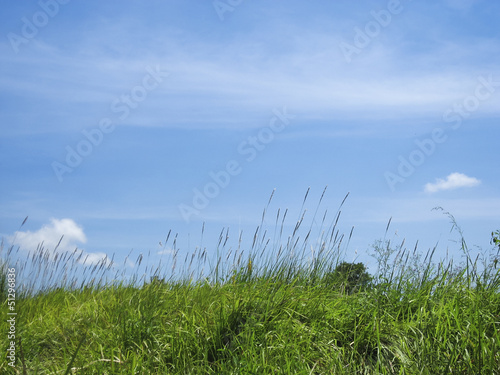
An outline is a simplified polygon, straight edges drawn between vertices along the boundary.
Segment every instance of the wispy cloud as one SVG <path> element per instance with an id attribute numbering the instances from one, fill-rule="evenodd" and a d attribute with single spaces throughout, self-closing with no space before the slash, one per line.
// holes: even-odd
<path id="1" fill-rule="evenodd" d="M 327 33 L 322 28 L 293 26 L 293 38 L 271 22 L 261 30 L 257 36 L 272 36 L 272 44 L 255 43 L 255 34 L 238 34 L 238 38 L 199 39 L 186 35 L 181 43 L 170 29 L 160 29 L 153 39 L 149 30 L 131 32 L 124 20 L 117 30 L 116 22 L 97 25 L 93 32 L 76 40 L 71 53 L 52 42 L 34 44 L 26 55 L 5 54 L 0 60 L 6 67 L 7 73 L 0 81 L 5 92 L 29 97 L 46 105 L 44 112 L 58 115 L 46 120 L 52 130 L 93 126 L 102 114 L 113 116 L 109 109 L 113 100 L 128 92 L 142 76 L 146 66 L 161 63 L 162 68 L 171 72 L 171 78 L 140 106 L 140 116 L 131 116 L 125 124 L 136 126 L 178 126 L 203 127 L 252 126 L 256 116 L 274 106 L 285 104 L 306 119 L 320 116 L 325 119 L 359 117 L 361 112 L 371 119 L 439 115 L 452 103 L 469 95 L 477 76 L 466 68 L 473 63 L 477 72 L 487 72 L 499 77 L 498 68 L 475 60 L 479 56 L 499 54 L 495 42 L 487 38 L 464 42 L 455 40 L 443 40 L 434 48 L 447 49 L 447 54 L 437 54 L 435 50 L 422 47 L 438 33 L 428 31 L 409 47 L 401 44 L 398 38 L 402 22 L 397 21 L 351 65 L 346 64 L 338 47 L 339 38 L 343 35 L 337 27 Z M 127 53 L 116 40 L 120 41 L 141 39 L 140 53 Z M 481 106 L 481 113 L 498 114 L 498 107 L 490 103 Z M 77 115 L 65 116 L 64 108 L 73 108 Z M 26 112 L 36 114 L 32 107 L 26 106 Z M 330 25 L 336 25 L 339 20 L 332 17 Z M 365 15 L 369 15 L 371 8 L 367 6 Z"/>
<path id="2" fill-rule="evenodd" d="M 480 185 L 481 181 L 473 177 L 470 177 L 464 174 L 460 173 L 452 173 L 444 179 L 438 179 L 433 183 L 427 183 L 424 188 L 425 192 L 430 193 L 435 193 L 440 191 L 451 190 L 459 188 L 468 187 L 474 187 Z"/>

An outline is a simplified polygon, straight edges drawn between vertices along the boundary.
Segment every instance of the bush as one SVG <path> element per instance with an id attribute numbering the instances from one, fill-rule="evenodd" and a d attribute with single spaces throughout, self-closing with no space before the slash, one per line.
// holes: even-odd
<path id="1" fill-rule="evenodd" d="M 351 294 L 367 288 L 371 285 L 372 277 L 366 270 L 364 263 L 356 263 L 342 262 L 338 264 L 333 272 L 329 273 L 325 276 L 325 281 L 328 286 L 332 286 L 338 288 L 348 294 Z"/>

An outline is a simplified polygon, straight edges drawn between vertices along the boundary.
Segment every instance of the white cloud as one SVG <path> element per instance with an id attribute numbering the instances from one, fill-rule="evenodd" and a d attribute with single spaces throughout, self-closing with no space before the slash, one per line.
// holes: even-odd
<path id="1" fill-rule="evenodd" d="M 44 249 L 53 250 L 57 247 L 58 251 L 72 251 L 76 248 L 78 243 L 85 243 L 87 240 L 82 227 L 78 226 L 72 219 L 64 218 L 66 219 L 51 219 L 50 224 L 45 225 L 35 232 L 27 231 L 17 231 L 9 238 L 23 250 L 32 251 L 36 249 L 39 244 L 43 244 Z"/>
<path id="2" fill-rule="evenodd" d="M 51 219 L 50 224 L 46 224 L 36 231 L 16 231 L 13 235 L 8 237 L 9 241 L 23 250 L 28 251 L 35 251 L 39 245 L 43 247 L 44 251 L 55 253 L 71 252 L 78 248 L 78 244 L 86 243 L 87 239 L 82 227 L 77 224 L 74 220 L 67 218 L 62 219 Z M 102 253 L 89 253 L 81 249 L 78 258 L 78 263 L 85 265 L 92 265 L 103 261 L 108 265 L 108 258 L 106 254 Z"/>
<path id="3" fill-rule="evenodd" d="M 130 268 L 132 269 L 136 267 L 136 263 L 134 263 L 131 259 L 127 258 L 125 261 L 126 265 Z"/>
<path id="4" fill-rule="evenodd" d="M 175 250 L 171 249 L 164 249 L 166 250 L 161 250 L 156 253 L 159 255 L 171 255 L 175 254 Z"/>
<path id="5" fill-rule="evenodd" d="M 436 183 L 427 183 L 424 188 L 426 193 L 435 193 L 439 191 L 457 189 L 457 188 L 478 186 L 482 182 L 474 177 L 468 177 L 467 175 L 460 173 L 452 173 L 445 178 L 447 179 L 436 179 Z"/>
<path id="6" fill-rule="evenodd" d="M 110 263 L 111 262 L 108 257 L 105 253 L 97 252 L 99 253 L 88 253 L 84 251 L 83 250 L 80 258 L 79 256 L 79 263 L 85 265 L 91 265 L 99 263 L 104 263 L 107 267 Z"/>

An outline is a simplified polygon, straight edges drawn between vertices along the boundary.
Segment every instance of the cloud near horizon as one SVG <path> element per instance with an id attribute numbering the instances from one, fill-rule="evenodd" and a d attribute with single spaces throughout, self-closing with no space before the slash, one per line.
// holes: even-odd
<path id="1" fill-rule="evenodd" d="M 68 252 L 73 251 L 78 248 L 78 244 L 84 244 L 87 240 L 86 236 L 82 227 L 77 224 L 74 220 L 68 218 L 60 219 L 52 218 L 49 224 L 44 225 L 36 231 L 16 231 L 13 235 L 8 237 L 9 241 L 23 250 L 30 251 L 35 251 L 40 245 L 45 250 L 53 253 L 60 252 Z M 79 249 L 81 252 L 79 263 L 85 265 L 89 265 L 97 263 L 108 257 L 103 253 L 86 253 L 83 249 Z"/>
<path id="2" fill-rule="evenodd" d="M 81 265 L 88 266 L 103 262 L 105 265 L 109 265 L 111 261 L 105 253 L 100 252 L 92 253 L 88 253 L 82 250 L 82 255 L 78 263 L 83 264 Z"/>
<path id="3" fill-rule="evenodd" d="M 460 173 L 452 173 L 445 178 L 447 179 L 436 179 L 436 183 L 427 183 L 424 188 L 425 192 L 430 193 L 435 193 L 440 191 L 451 190 L 459 188 L 468 187 L 474 187 L 480 185 L 481 181 L 473 177 L 470 177 L 464 174 Z"/>

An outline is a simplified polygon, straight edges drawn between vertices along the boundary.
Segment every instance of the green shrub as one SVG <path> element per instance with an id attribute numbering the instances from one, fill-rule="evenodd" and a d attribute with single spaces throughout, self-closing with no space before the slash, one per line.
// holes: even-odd
<path id="1" fill-rule="evenodd" d="M 342 262 L 338 264 L 333 272 L 327 274 L 324 279 L 326 284 L 333 287 L 338 288 L 348 294 L 351 294 L 367 288 L 371 284 L 372 278 L 366 270 L 364 263 L 356 263 Z"/>

